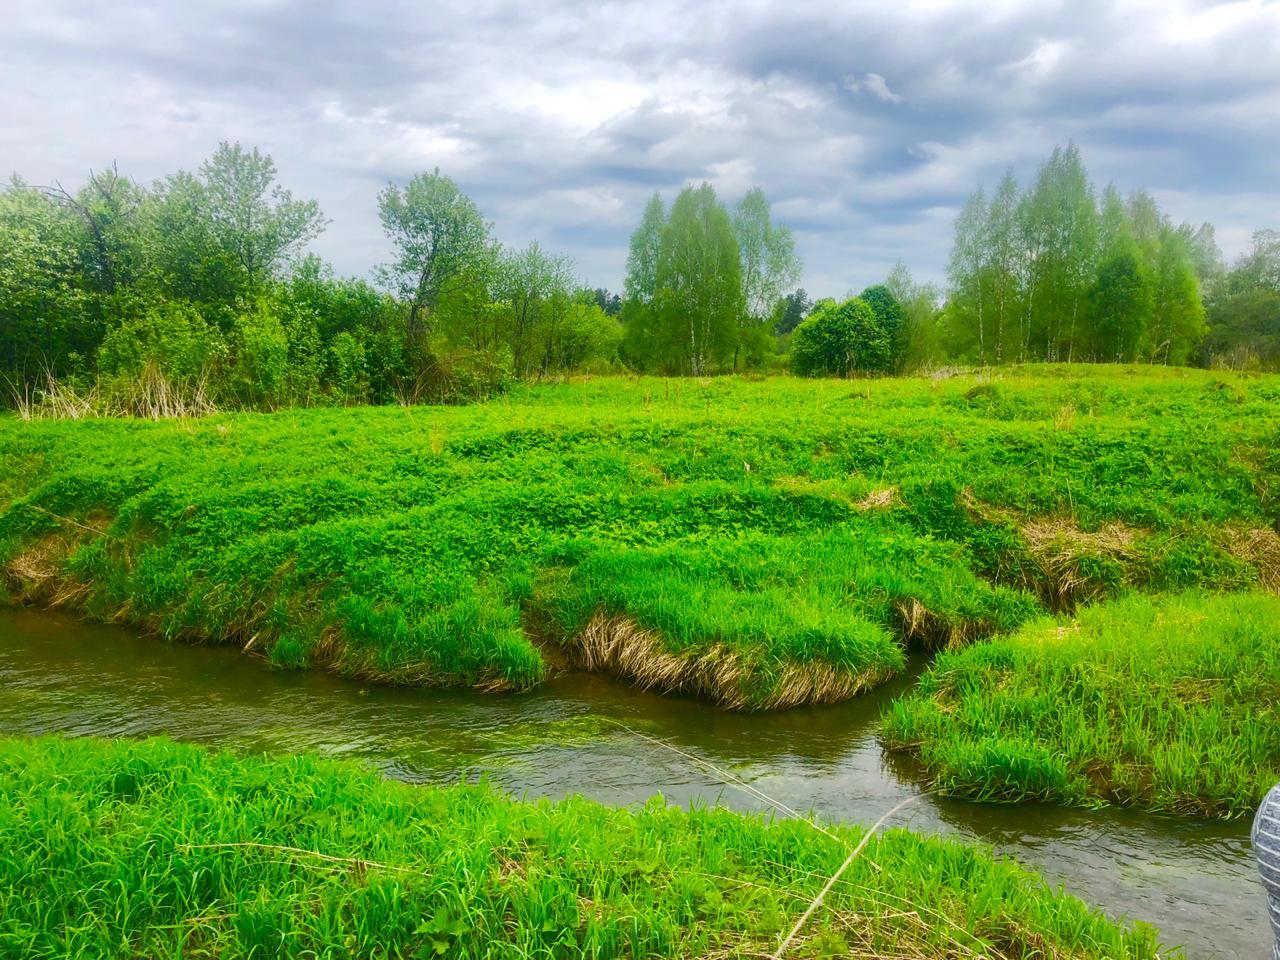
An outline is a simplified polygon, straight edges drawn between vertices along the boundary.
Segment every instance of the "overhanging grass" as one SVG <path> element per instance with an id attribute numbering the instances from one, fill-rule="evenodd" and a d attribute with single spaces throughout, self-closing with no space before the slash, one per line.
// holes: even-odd
<path id="1" fill-rule="evenodd" d="M 1190 594 L 1160 598 L 1133 596 L 1081 610 L 1074 620 L 1035 622 L 1015 634 L 942 655 L 911 694 L 895 702 L 883 718 L 886 743 L 917 752 L 933 778 L 950 792 L 987 800 L 1049 799 L 1079 805 L 1111 803 L 1174 813 L 1230 817 L 1250 814 L 1280 775 L 1280 597 L 1264 594 L 1203 596 Z"/>
<path id="2" fill-rule="evenodd" d="M 620 630 L 665 664 L 659 688 L 689 690 L 729 706 L 770 706 L 850 695 L 899 669 L 901 644 L 952 645 L 1016 626 L 1034 614 L 1126 588 L 1249 587 L 1280 570 L 1280 379 L 1156 368 L 1038 369 L 972 377 L 857 382 L 605 379 L 519 389 L 511 398 L 466 408 L 302 410 L 177 422 L 0 420 L 0 568 L 13 600 L 73 606 L 176 638 L 240 645 L 285 667 L 315 664 L 369 679 L 519 690 L 539 684 L 548 670 L 538 642 L 555 640 L 586 662 L 587 626 Z M 738 668 L 708 680 L 698 662 L 731 653 Z M 657 674 L 641 665 L 625 673 L 641 684 Z"/>
<path id="3" fill-rule="evenodd" d="M 833 839 L 795 821 L 772 823 L 722 810 L 679 811 L 655 802 L 634 813 L 575 799 L 558 803 L 513 801 L 485 787 L 422 788 L 384 781 L 358 766 L 311 758 L 240 757 L 167 742 L 49 739 L 0 739 L 0 954 L 33 958 L 346 957 L 575 958 L 767 956 L 861 836 L 857 827 L 837 828 Z M 1155 933 L 1116 925 L 1018 867 L 965 845 L 894 830 L 872 841 L 826 900 L 788 956 L 1079 958 L 1155 958 Z"/>

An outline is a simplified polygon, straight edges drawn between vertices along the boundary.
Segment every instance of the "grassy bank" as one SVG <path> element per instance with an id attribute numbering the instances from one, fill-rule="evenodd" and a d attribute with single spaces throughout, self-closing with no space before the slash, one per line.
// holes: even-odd
<path id="1" fill-rule="evenodd" d="M 1083 609 L 1075 620 L 1046 620 L 1027 625 L 1017 634 L 941 655 L 910 696 L 895 702 L 886 715 L 884 735 L 890 746 L 916 751 L 936 781 L 950 792 L 991 800 L 1048 799 L 1081 805 L 1106 802 L 1174 813 L 1230 817 L 1251 814 L 1280 773 L 1280 597 L 1268 594 L 1205 596 L 1192 594 L 1159 598 L 1135 596 Z"/>
<path id="2" fill-rule="evenodd" d="M 0 739 L 0 955 L 29 957 L 464 957 L 723 957 L 768 955 L 860 838 L 857 828 L 840 828 L 828 837 L 797 821 L 771 823 L 721 810 L 679 811 L 655 802 L 634 813 L 573 799 L 556 804 L 514 802 L 485 787 L 424 788 L 386 782 L 356 766 L 312 758 L 243 758 L 164 741 L 128 741 Z M 960 844 L 893 830 L 871 840 L 787 955 L 798 957 L 865 955 L 902 957 L 1155 958 L 1153 931 L 1122 928 L 1017 867 Z"/>
<path id="3" fill-rule="evenodd" d="M 319 664 L 348 675 L 399 682 L 526 690 L 544 679 L 549 658 L 612 672 L 644 687 L 692 693 L 729 707 L 762 708 L 843 699 L 901 670 L 904 644 L 957 646 L 1128 586 L 1157 591 L 1194 586 L 1243 587 L 1280 577 L 1280 379 L 1185 370 L 1051 367 L 954 378 L 867 381 L 605 379 L 523 388 L 507 399 L 461 408 L 303 410 L 180 421 L 0 422 L 0 565 L 10 600 L 74 607 L 180 639 L 238 644 L 285 667 Z"/>

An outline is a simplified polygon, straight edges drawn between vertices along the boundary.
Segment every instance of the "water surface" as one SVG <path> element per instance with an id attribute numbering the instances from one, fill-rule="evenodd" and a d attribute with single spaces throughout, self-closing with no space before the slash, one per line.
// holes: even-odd
<path id="1" fill-rule="evenodd" d="M 659 793 L 671 803 L 719 803 L 744 811 L 766 806 L 675 751 L 644 738 L 651 736 L 713 763 L 784 803 L 831 819 L 873 822 L 900 800 L 922 792 L 912 763 L 883 754 L 876 735 L 882 703 L 911 680 L 839 706 L 757 715 L 723 713 L 693 701 L 639 693 L 606 678 L 580 674 L 562 676 L 532 695 L 506 696 L 382 687 L 345 681 L 314 671 L 283 673 L 230 649 L 172 645 L 123 630 L 41 612 L 0 608 L 0 732 L 114 736 L 168 735 L 172 738 L 278 752 L 315 751 L 372 763 L 391 777 L 418 782 L 447 782 L 484 775 L 517 795 L 560 797 L 573 792 L 612 804 L 638 804 Z M 927 796 L 906 807 L 892 824 L 967 837 L 995 847 L 1112 914 L 1154 922 L 1169 945 L 1184 945 L 1189 958 L 1267 957 L 1270 934 L 1248 844 L 1248 823 L 1191 823 L 1127 811 L 1080 811 L 1039 804 L 984 805 Z"/>

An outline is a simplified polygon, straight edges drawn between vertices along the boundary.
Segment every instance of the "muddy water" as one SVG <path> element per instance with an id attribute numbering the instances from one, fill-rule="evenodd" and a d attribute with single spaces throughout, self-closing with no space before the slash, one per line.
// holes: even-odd
<path id="1" fill-rule="evenodd" d="M 833 819 L 871 822 L 901 799 L 921 792 L 911 766 L 883 754 L 876 738 L 877 717 L 884 699 L 910 682 L 841 706 L 768 715 L 727 714 L 690 701 L 642 694 L 599 676 L 566 675 L 534 695 L 504 697 L 366 686 L 312 672 L 278 673 L 231 650 L 169 645 L 122 630 L 37 612 L 0 609 L 0 732 L 125 736 L 164 734 L 179 739 L 274 751 L 310 750 L 372 762 L 392 778 L 435 783 L 485 775 L 517 794 L 558 797 L 573 792 L 614 804 L 637 804 L 659 792 L 672 803 L 715 802 L 750 811 L 763 806 L 685 758 L 639 734 L 658 738 L 726 769 L 782 802 Z M 1269 944 L 1263 903 L 1249 853 L 1247 824 L 1186 823 L 1134 813 L 1074 811 L 1039 805 L 995 806 L 925 797 L 905 808 L 894 824 L 967 837 L 993 846 L 1112 914 L 1147 920 L 1160 928 L 1167 945 L 1183 945 L 1190 958 L 1264 957 Z"/>

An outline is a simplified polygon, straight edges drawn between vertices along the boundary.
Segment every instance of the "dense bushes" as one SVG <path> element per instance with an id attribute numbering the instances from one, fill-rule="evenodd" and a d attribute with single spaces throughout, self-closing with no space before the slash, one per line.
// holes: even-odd
<path id="1" fill-rule="evenodd" d="M 380 201 L 397 257 L 380 275 L 389 294 L 361 280 L 339 279 L 323 261 L 302 251 L 327 223 L 313 201 L 296 200 L 277 184 L 271 158 L 224 143 L 196 174 L 180 172 L 144 189 L 113 170 L 94 175 L 79 193 L 35 188 L 15 178 L 0 198 L 0 386 L 0 404 L 16 401 L 29 413 L 112 413 L 158 415 L 207 411 L 217 406 L 269 409 L 299 405 L 471 400 L 504 389 L 514 376 L 545 376 L 578 369 L 610 369 L 615 361 L 621 328 L 578 283 L 568 260 L 546 255 L 535 245 L 520 253 L 500 250 L 476 208 L 446 176 L 423 173 L 404 192 L 384 191 Z"/>

